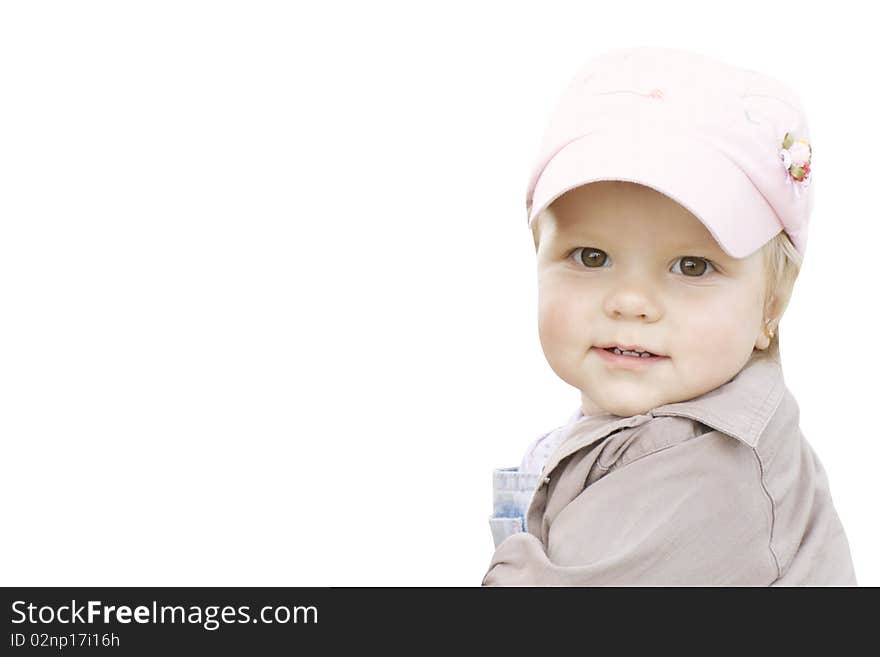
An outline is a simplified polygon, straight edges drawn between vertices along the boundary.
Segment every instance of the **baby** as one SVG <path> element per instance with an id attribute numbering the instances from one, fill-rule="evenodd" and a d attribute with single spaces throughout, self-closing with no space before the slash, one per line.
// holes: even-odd
<path id="1" fill-rule="evenodd" d="M 528 189 L 527 206 L 537 254 L 540 341 L 549 365 L 559 377 L 580 391 L 580 406 L 565 425 L 535 440 L 519 466 L 493 472 L 495 512 L 490 519 L 496 549 L 482 585 L 856 585 L 848 542 L 832 501 L 824 469 L 798 427 L 798 407 L 782 379 L 778 325 L 788 303 L 805 251 L 812 196 L 808 126 L 798 96 L 777 80 L 686 51 L 649 47 L 617 50 L 592 60 L 576 75 L 552 116 Z"/>

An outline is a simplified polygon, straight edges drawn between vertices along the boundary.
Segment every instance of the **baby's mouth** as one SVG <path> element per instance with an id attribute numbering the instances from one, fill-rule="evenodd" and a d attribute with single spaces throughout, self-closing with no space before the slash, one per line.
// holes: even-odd
<path id="1" fill-rule="evenodd" d="M 607 343 L 603 345 L 598 344 L 593 347 L 600 351 L 603 358 L 612 363 L 616 362 L 620 364 L 629 363 L 649 363 L 656 362 L 668 359 L 668 356 L 651 351 L 641 345 L 635 344 L 630 344 L 622 345 L 614 343 Z"/>
<path id="2" fill-rule="evenodd" d="M 613 353 L 617 355 L 622 355 L 626 356 L 643 358 L 658 357 L 658 355 L 651 352 L 646 351 L 628 350 L 623 350 L 614 346 L 613 348 L 604 348 L 604 350 Z"/>

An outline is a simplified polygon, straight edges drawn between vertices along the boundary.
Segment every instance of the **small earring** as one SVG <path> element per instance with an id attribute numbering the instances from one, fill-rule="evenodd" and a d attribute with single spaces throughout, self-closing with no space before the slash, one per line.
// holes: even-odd
<path id="1" fill-rule="evenodd" d="M 771 319 L 766 319 L 765 322 L 766 326 L 765 330 L 768 337 L 772 339 L 774 336 L 774 330 L 770 325 L 772 321 Z"/>

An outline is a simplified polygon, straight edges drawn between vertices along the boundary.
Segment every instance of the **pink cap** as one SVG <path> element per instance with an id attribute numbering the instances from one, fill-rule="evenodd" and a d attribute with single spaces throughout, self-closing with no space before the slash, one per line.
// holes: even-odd
<path id="1" fill-rule="evenodd" d="M 802 256 L 806 249 L 808 222 L 813 203 L 811 180 L 811 151 L 807 121 L 799 98 L 781 82 L 751 70 L 736 68 L 709 57 L 677 49 L 658 47 L 636 47 L 612 51 L 589 60 L 580 70 L 554 109 L 529 181 L 526 201 L 530 228 L 536 215 L 569 189 L 598 180 L 626 180 L 649 186 L 678 202 L 701 220 L 727 254 L 737 258 L 748 256 L 784 229 Z"/>

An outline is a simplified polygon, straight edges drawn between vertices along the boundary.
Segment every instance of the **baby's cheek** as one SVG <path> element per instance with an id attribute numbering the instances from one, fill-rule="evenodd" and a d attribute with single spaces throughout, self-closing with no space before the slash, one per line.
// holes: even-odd
<path id="1" fill-rule="evenodd" d="M 576 373 L 586 351 L 589 339 L 586 318 L 580 315 L 576 306 L 558 294 L 556 298 L 542 298 L 539 307 L 539 333 L 542 349 L 549 365 L 560 378 L 572 385 L 577 386 Z"/>
<path id="2" fill-rule="evenodd" d="M 580 387 L 579 370 L 586 349 L 587 339 L 585 335 L 583 318 L 577 320 L 577 311 L 572 309 L 570 304 L 562 302 L 552 303 L 544 299 L 539 306 L 539 336 L 543 352 L 549 365 L 559 378 L 575 387 Z"/>
<path id="3" fill-rule="evenodd" d="M 584 311 L 578 308 L 578 304 L 572 303 L 572 297 L 557 293 L 555 294 L 544 294 L 539 299 L 539 331 L 542 341 L 551 342 L 558 345 L 563 345 L 574 340 L 582 340 L 586 337 L 584 333 L 585 320 Z"/>
<path id="4" fill-rule="evenodd" d="M 737 353 L 748 339 L 743 339 L 747 329 L 753 325 L 756 315 L 760 310 L 751 297 L 729 294 L 712 303 L 708 303 L 690 313 L 687 327 L 681 333 L 694 350 L 716 354 L 722 357 L 732 351 Z"/>
<path id="5" fill-rule="evenodd" d="M 540 338 L 546 349 L 550 345 L 559 344 L 565 340 L 566 328 L 568 325 L 568 313 L 564 304 L 552 303 L 548 301 L 542 301 L 539 307 L 539 332 Z"/>
<path id="6" fill-rule="evenodd" d="M 712 313 L 708 308 L 703 311 L 693 313 L 679 334 L 681 343 L 688 345 L 688 351 L 710 353 L 729 343 L 729 327 L 727 322 L 720 320 L 719 316 Z"/>

